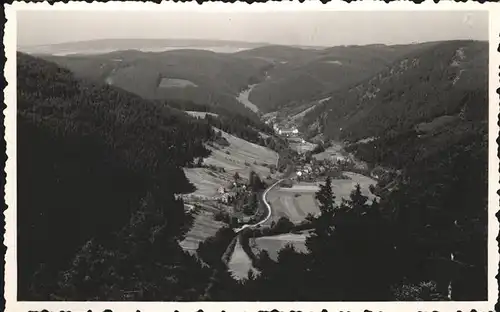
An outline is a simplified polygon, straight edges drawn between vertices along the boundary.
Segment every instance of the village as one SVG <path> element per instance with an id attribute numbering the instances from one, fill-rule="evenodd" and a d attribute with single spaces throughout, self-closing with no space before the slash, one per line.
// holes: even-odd
<path id="1" fill-rule="evenodd" d="M 306 141 L 301 135 L 294 122 L 289 120 L 277 122 L 276 117 L 272 117 L 265 122 L 269 125 L 272 126 L 276 134 L 281 136 L 287 139 L 291 146 L 297 153 L 293 160 L 294 170 L 293 174 L 281 184 L 283 186 L 292 185 L 293 181 L 300 182 L 322 182 L 328 177 L 335 179 L 347 179 L 349 178 L 341 172 L 348 171 L 357 172 L 365 174 L 368 169 L 367 165 L 356 160 L 353 155 L 347 154 L 337 147 L 330 149 L 328 144 L 325 151 L 325 145 L 320 146 Z"/>

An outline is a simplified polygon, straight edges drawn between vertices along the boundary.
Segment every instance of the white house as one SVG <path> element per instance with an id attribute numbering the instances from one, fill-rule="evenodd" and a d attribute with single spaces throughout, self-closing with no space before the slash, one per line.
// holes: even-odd
<path id="1" fill-rule="evenodd" d="M 336 155 L 332 157 L 334 161 L 345 161 L 346 159 L 344 156 L 340 155 Z"/>

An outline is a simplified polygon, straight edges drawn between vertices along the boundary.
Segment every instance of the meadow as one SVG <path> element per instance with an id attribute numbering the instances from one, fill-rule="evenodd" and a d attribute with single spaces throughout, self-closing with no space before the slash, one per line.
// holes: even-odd
<path id="1" fill-rule="evenodd" d="M 304 220 L 306 216 L 310 213 L 314 215 L 320 212 L 318 204 L 315 198 L 315 194 L 319 189 L 320 182 L 301 182 L 293 185 L 291 188 L 281 187 L 277 187 L 269 191 L 267 195 L 267 199 L 272 208 L 272 215 L 269 222 L 276 221 L 282 217 L 286 217 L 296 224 Z M 371 202 L 375 196 L 369 192 L 369 187 L 371 184 L 375 185 L 376 181 L 370 178 L 360 174 L 349 172 L 343 172 L 350 179 L 332 179 L 332 189 L 336 197 L 336 204 L 339 205 L 343 199 L 348 199 L 351 192 L 359 182 L 363 195 L 368 196 L 368 202 Z"/>
<path id="2" fill-rule="evenodd" d="M 204 164 L 224 168 L 223 172 L 206 167 L 196 168 L 184 168 L 185 175 L 191 183 L 195 185 L 196 190 L 186 196 L 188 202 L 196 202 L 201 204 L 202 210 L 195 218 L 194 224 L 191 230 L 181 244 L 184 250 L 192 251 L 196 250 L 198 244 L 214 234 L 224 224 L 213 219 L 213 212 L 225 207 L 212 201 L 218 195 L 217 191 L 220 186 L 226 186 L 234 180 L 234 174 L 238 173 L 242 179 L 247 180 L 252 170 L 264 178 L 271 174 L 268 166 L 276 163 L 278 159 L 278 154 L 270 149 L 249 142 L 222 131 L 221 132 L 224 138 L 229 142 L 229 146 L 225 146 L 207 147 L 213 152 L 210 156 L 204 159 Z M 188 112 L 191 116 L 195 113 L 204 114 L 201 112 Z M 236 267 L 235 271 L 241 272 Z"/>

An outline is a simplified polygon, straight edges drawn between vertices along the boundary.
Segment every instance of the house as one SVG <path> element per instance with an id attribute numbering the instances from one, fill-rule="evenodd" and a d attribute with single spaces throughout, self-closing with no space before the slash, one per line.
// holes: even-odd
<path id="1" fill-rule="evenodd" d="M 279 129 L 278 132 L 279 135 L 292 136 L 292 135 L 294 136 L 298 134 L 298 129 L 294 128 L 291 128 L 287 129 Z"/>
<path id="2" fill-rule="evenodd" d="M 224 187 L 222 186 L 220 186 L 217 190 L 218 193 L 220 194 L 224 194 L 226 191 Z"/>
<path id="3" fill-rule="evenodd" d="M 341 155 L 334 155 L 336 156 L 332 156 L 333 160 L 337 162 L 346 161 L 348 160 L 343 156 Z"/>
<path id="4" fill-rule="evenodd" d="M 226 193 L 222 195 L 221 200 L 224 204 L 228 204 L 229 202 L 229 197 L 230 197 L 228 193 Z"/>

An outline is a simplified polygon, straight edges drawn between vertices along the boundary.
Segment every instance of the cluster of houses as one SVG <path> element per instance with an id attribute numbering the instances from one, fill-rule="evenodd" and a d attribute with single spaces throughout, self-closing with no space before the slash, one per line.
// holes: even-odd
<path id="1" fill-rule="evenodd" d="M 247 189 L 247 185 L 246 185 L 242 183 L 235 182 L 231 182 L 224 186 L 219 186 L 217 190 L 217 194 L 215 195 L 214 200 L 216 200 L 225 204 L 230 204 L 241 192 L 245 192 Z"/>
<path id="2" fill-rule="evenodd" d="M 280 135 L 287 136 L 285 137 L 290 137 L 297 136 L 298 134 L 298 129 L 296 128 L 284 128 L 282 129 L 278 129 L 277 132 Z"/>
<path id="3" fill-rule="evenodd" d="M 297 180 L 314 182 L 317 178 L 325 176 L 331 176 L 337 178 L 341 177 L 342 170 L 344 169 L 346 165 L 350 165 L 353 164 L 350 158 L 340 155 L 336 155 L 328 159 L 322 160 L 318 160 L 314 159 L 306 162 L 303 158 L 297 163 L 296 172 Z"/>
<path id="4" fill-rule="evenodd" d="M 277 123 L 272 123 L 273 125 L 273 129 L 278 135 L 282 135 L 288 137 L 297 137 L 299 134 L 299 132 L 296 126 L 292 124 L 289 124 L 281 125 Z"/>

